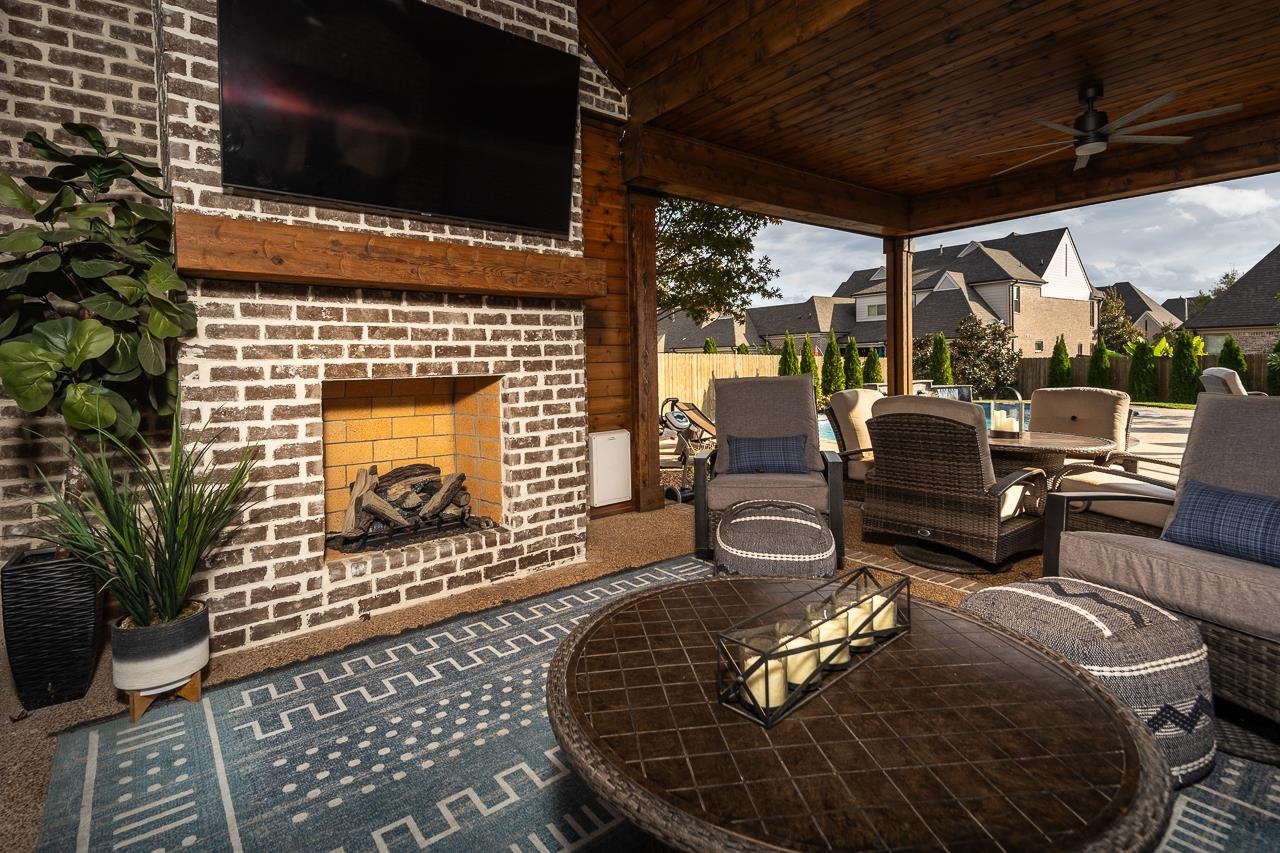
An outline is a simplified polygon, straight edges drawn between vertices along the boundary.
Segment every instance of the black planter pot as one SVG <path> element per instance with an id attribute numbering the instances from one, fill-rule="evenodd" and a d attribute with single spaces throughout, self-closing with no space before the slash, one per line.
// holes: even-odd
<path id="1" fill-rule="evenodd" d="M 139 627 L 122 627 L 123 618 L 117 622 L 112 631 L 112 653 L 113 683 L 121 690 L 153 694 L 177 687 L 208 663 L 210 628 L 208 607 L 198 601 L 198 611 L 169 622 Z"/>
<path id="2" fill-rule="evenodd" d="M 19 701 L 25 709 L 31 710 L 83 697 L 91 683 L 98 654 L 100 612 L 97 582 L 92 570 L 73 559 L 55 558 L 53 548 L 24 551 L 11 559 L 3 568 L 0 578 L 7 654 Z"/>

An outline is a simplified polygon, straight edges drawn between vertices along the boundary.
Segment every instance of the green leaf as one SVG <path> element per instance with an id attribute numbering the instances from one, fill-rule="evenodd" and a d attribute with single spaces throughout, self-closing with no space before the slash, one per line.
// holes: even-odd
<path id="1" fill-rule="evenodd" d="M 24 136 L 23 141 L 34 149 L 36 154 L 43 159 L 63 163 L 70 163 L 73 155 L 47 140 L 44 136 L 37 132 L 31 131 Z"/>
<path id="2" fill-rule="evenodd" d="M 88 230 L 76 227 L 68 227 L 55 230 L 47 230 L 41 232 L 41 239 L 47 244 L 54 245 L 63 243 L 78 239 L 92 236 L 92 232 Z"/>
<path id="3" fill-rule="evenodd" d="M 15 208 L 20 208 L 32 213 L 36 211 L 39 205 L 37 201 L 18 186 L 8 174 L 0 173 L 0 205 Z"/>
<path id="4" fill-rule="evenodd" d="M 106 397 L 106 389 L 90 383 L 76 383 L 68 386 L 61 404 L 61 412 L 67 424 L 73 428 L 82 430 L 107 429 L 113 426 L 117 418 L 117 413 Z"/>
<path id="5" fill-rule="evenodd" d="M 21 311 L 13 311 L 0 322 L 0 339 L 7 339 L 16 328 L 21 318 Z"/>
<path id="6" fill-rule="evenodd" d="M 115 333 L 96 319 L 79 320 L 70 316 L 37 324 L 33 330 L 33 341 L 52 352 L 61 354 L 63 363 L 72 370 L 76 370 L 85 362 L 103 355 L 112 348 L 115 338 Z"/>
<path id="7" fill-rule="evenodd" d="M 144 278 L 147 291 L 154 296 L 161 297 L 167 297 L 168 293 L 174 290 L 185 291 L 186 287 L 185 282 L 178 275 L 170 263 L 162 261 L 152 264 L 147 271 Z"/>
<path id="8" fill-rule="evenodd" d="M 89 259 L 85 260 L 73 260 L 70 265 L 72 269 L 78 276 L 88 279 L 102 278 L 108 275 L 128 268 L 126 264 L 115 261 L 100 259 Z"/>
<path id="9" fill-rule="evenodd" d="M 121 200 L 128 209 L 140 218 L 167 223 L 171 221 L 171 216 L 166 210 L 147 204 L 127 199 Z"/>
<path id="10" fill-rule="evenodd" d="M 18 255 L 22 255 L 35 251 L 44 245 L 44 241 L 41 237 L 41 229 L 31 226 L 26 226 L 14 230 L 0 237 L 0 251 Z"/>
<path id="11" fill-rule="evenodd" d="M 71 188 L 64 186 L 61 190 L 39 207 L 33 214 L 33 218 L 39 222 L 50 222 L 56 219 L 61 212 L 73 207 L 76 203 L 76 197 Z"/>
<path id="12" fill-rule="evenodd" d="M 29 341 L 8 341 L 0 345 L 0 379 L 19 407 L 28 412 L 37 412 L 46 407 L 52 398 L 54 387 L 62 362 L 60 357 Z"/>
<path id="13" fill-rule="evenodd" d="M 0 290 L 8 290 L 23 286 L 30 275 L 49 273 L 58 269 L 61 264 L 61 257 L 55 252 L 49 252 L 6 269 L 0 272 Z"/>
<path id="14" fill-rule="evenodd" d="M 48 193 L 55 193 L 64 186 L 64 182 L 44 176 L 29 175 L 31 176 L 22 176 L 21 179 L 27 186 L 39 192 Z"/>
<path id="15" fill-rule="evenodd" d="M 113 204 L 106 202 L 91 203 L 79 204 L 68 210 L 66 214 L 69 217 L 73 217 L 81 219 L 100 218 L 105 220 L 108 214 L 112 212 Z"/>
<path id="16" fill-rule="evenodd" d="M 78 165 L 67 163 L 69 164 L 55 167 L 49 171 L 48 176 L 50 178 L 64 184 L 82 177 L 85 175 L 85 169 Z"/>
<path id="17" fill-rule="evenodd" d="M 137 309 L 121 302 L 110 294 L 100 293 L 80 301 L 81 306 L 106 319 L 114 321 L 121 321 L 134 318 L 140 313 Z"/>
<path id="18" fill-rule="evenodd" d="M 117 416 L 111 430 L 117 437 L 128 438 L 135 434 L 140 423 L 140 415 L 124 397 L 108 388 L 103 388 L 104 399 L 115 411 Z"/>
<path id="19" fill-rule="evenodd" d="M 139 335 L 135 332 L 117 333 L 115 343 L 109 354 L 100 361 L 110 374 L 126 374 L 140 370 L 138 355 L 138 343 Z"/>
<path id="20" fill-rule="evenodd" d="M 163 170 L 156 166 L 137 159 L 123 152 L 118 152 L 118 155 L 133 166 L 139 173 L 151 177 L 161 177 L 163 174 Z"/>
<path id="21" fill-rule="evenodd" d="M 160 339 L 177 338 L 183 331 L 183 318 L 178 307 L 166 299 L 149 296 L 148 300 L 151 306 L 151 310 L 147 319 L 147 327 L 151 334 Z"/>
<path id="22" fill-rule="evenodd" d="M 66 122 L 61 125 L 63 129 L 72 134 L 87 141 L 100 154 L 106 155 L 108 148 L 102 135 L 97 128 L 89 124 Z"/>
<path id="23" fill-rule="evenodd" d="M 169 198 L 170 194 L 160 187 L 136 176 L 130 174 L 126 179 L 147 195 L 156 198 Z"/>
<path id="24" fill-rule="evenodd" d="M 136 347 L 138 361 L 144 372 L 151 376 L 160 376 L 165 372 L 166 362 L 164 349 L 162 343 L 145 330 L 141 330 Z"/>
<path id="25" fill-rule="evenodd" d="M 133 304 L 138 302 L 146 292 L 144 285 L 135 278 L 127 275 L 108 275 L 102 279 L 107 285 L 124 299 L 128 303 Z"/>

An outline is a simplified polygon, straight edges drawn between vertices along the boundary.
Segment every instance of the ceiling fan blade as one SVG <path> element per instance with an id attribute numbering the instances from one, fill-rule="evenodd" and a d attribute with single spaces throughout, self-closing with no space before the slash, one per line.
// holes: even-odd
<path id="1" fill-rule="evenodd" d="M 1120 129 L 1130 122 L 1163 106 L 1180 96 L 1178 92 L 1172 91 L 1155 99 L 1112 121 L 1100 128 L 1098 132 L 1107 133 Z"/>
<path id="2" fill-rule="evenodd" d="M 1192 113 L 1184 114 L 1131 126 L 1123 129 L 1127 133 L 1136 133 L 1173 124 L 1237 112 L 1243 108 L 1243 104 L 1238 103 L 1230 105 Z"/>
<path id="3" fill-rule="evenodd" d="M 1109 136 L 1109 142 L 1124 142 L 1158 144 L 1179 144 L 1188 141 L 1193 137 L 1187 136 L 1166 136 L 1132 135 L 1125 133 Z"/>
<path id="4" fill-rule="evenodd" d="M 1074 137 L 1079 133 L 1076 129 L 1062 124 L 1041 119 L 1036 119 L 1033 121 L 1042 126 L 1057 131 L 1066 133 Z"/>
<path id="5" fill-rule="evenodd" d="M 1018 164 L 997 172 L 994 176 L 998 176 L 1003 174 L 1020 168 L 1057 152 L 1074 146 L 1074 142 L 1069 142 L 1060 145 L 1056 148 L 1046 151 Z"/>
<path id="6" fill-rule="evenodd" d="M 1090 159 L 1090 155 L 1086 154 L 1077 157 L 1075 164 L 1072 172 L 1081 170 L 1086 166 Z"/>
<path id="7" fill-rule="evenodd" d="M 1065 144 L 1060 141 L 1055 142 L 1021 146 L 993 151 L 979 152 L 973 156 L 988 156 L 1018 151 L 1050 147 L 1059 147 Z"/>

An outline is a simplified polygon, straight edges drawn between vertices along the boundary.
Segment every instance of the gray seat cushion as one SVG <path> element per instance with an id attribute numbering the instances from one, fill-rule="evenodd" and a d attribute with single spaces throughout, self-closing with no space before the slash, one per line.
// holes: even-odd
<path id="1" fill-rule="evenodd" d="M 1163 607 L 1237 631 L 1274 642 L 1280 642 L 1280 570 L 1244 560 L 1145 537 L 1079 531 L 1062 535 L 1059 571 L 1062 576 L 1078 578 L 1129 592 Z"/>
<path id="2" fill-rule="evenodd" d="M 802 474 L 763 473 L 737 474 L 721 474 L 706 482 L 707 506 L 712 511 L 722 511 L 739 502 L 765 498 L 790 501 L 813 507 L 824 513 L 828 512 L 828 484 L 821 472 L 810 472 Z"/>

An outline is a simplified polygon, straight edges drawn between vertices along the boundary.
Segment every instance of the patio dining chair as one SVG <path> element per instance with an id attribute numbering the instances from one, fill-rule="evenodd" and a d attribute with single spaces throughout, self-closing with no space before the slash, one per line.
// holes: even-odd
<path id="1" fill-rule="evenodd" d="M 694 489 L 695 548 L 701 553 L 710 552 L 715 524 L 723 512 L 739 502 L 764 498 L 803 504 L 822 512 L 834 537 L 837 562 L 844 557 L 843 498 L 840 457 L 835 452 L 820 450 L 815 392 L 810 375 L 754 377 L 715 380 L 717 422 L 716 449 L 698 453 L 695 458 Z"/>
<path id="2" fill-rule="evenodd" d="M 867 476 L 863 520 L 863 531 L 893 534 L 960 552 L 982 561 L 983 565 L 966 565 L 952 555 L 899 545 L 895 550 L 908 561 L 964 572 L 993 571 L 1014 554 L 1040 547 L 1046 480 L 1043 470 L 1023 467 L 997 480 L 993 469 L 984 412 L 975 404 L 935 397 L 893 396 L 876 401 L 872 407 L 873 416 L 867 423 L 876 462 Z"/>
<path id="3" fill-rule="evenodd" d="M 1268 396 L 1262 391 L 1247 391 L 1238 373 L 1233 369 L 1221 367 L 1209 367 L 1204 370 L 1199 378 L 1200 385 L 1205 393 L 1220 394 L 1239 396 Z"/>
<path id="4" fill-rule="evenodd" d="M 845 500 L 863 501 L 865 495 L 865 479 L 874 462 L 870 436 L 865 423 L 871 416 L 872 404 L 885 396 L 880 391 L 869 389 L 851 389 L 832 394 L 826 415 L 836 435 L 840 458 L 844 461 L 843 484 Z"/>

